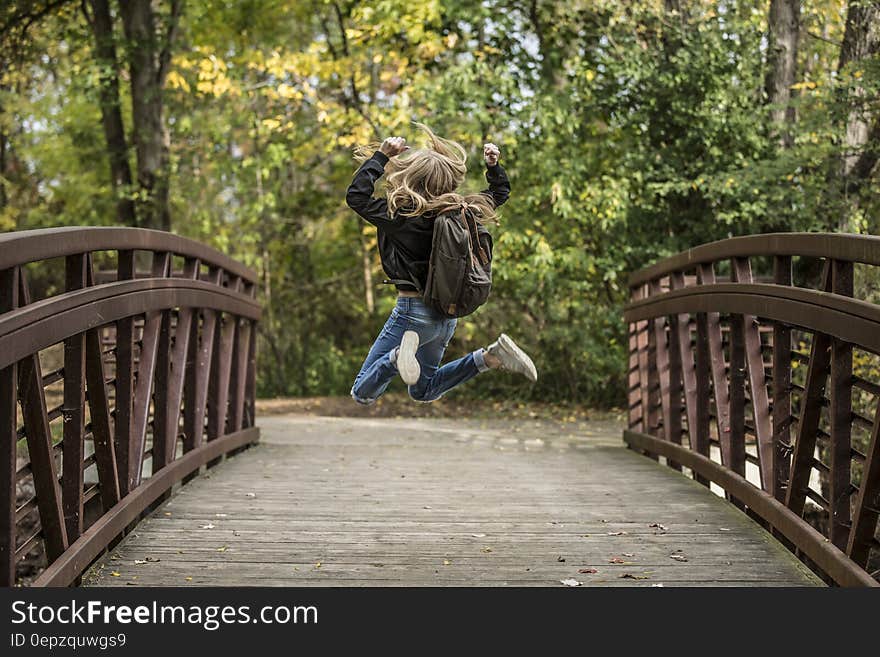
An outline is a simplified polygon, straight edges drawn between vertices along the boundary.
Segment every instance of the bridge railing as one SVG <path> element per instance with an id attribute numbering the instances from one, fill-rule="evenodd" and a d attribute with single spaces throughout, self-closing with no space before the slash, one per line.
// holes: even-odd
<path id="1" fill-rule="evenodd" d="M 199 243 L 164 232 L 127 228 L 62 228 L 0 234 L 0 577 L 0 584 L 69 585 L 176 483 L 224 455 L 258 440 L 254 414 L 256 325 L 261 311 L 255 298 L 256 276 L 247 267 Z"/>
<path id="2" fill-rule="evenodd" d="M 666 259 L 630 276 L 631 300 L 624 313 L 629 329 L 629 417 L 625 440 L 629 446 L 687 472 L 704 485 L 718 484 L 733 503 L 747 511 L 816 570 L 839 585 L 876 585 L 880 547 L 876 537 L 880 498 L 880 313 L 877 296 L 880 280 L 880 238 L 850 235 L 792 233 L 740 237 L 707 244 Z"/>

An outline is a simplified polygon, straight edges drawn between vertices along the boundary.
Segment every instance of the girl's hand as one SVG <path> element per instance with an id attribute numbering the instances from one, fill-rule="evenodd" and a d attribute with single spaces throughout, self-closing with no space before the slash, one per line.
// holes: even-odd
<path id="1" fill-rule="evenodd" d="M 401 137 L 391 137 L 385 139 L 379 149 L 382 153 L 389 157 L 393 157 L 401 153 L 409 148 L 406 144 L 406 140 Z"/>
<path id="2" fill-rule="evenodd" d="M 498 146 L 492 143 L 486 143 L 484 146 L 484 158 L 487 166 L 491 167 L 497 165 L 500 155 L 500 150 Z"/>

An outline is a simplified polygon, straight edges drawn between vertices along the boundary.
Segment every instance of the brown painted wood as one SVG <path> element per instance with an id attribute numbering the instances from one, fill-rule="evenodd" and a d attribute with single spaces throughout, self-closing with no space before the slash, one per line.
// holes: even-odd
<path id="1" fill-rule="evenodd" d="M 727 465 L 732 471 L 741 476 L 745 475 L 746 452 L 745 447 L 745 394 L 746 370 L 745 315 L 731 315 L 729 321 L 729 337 L 730 341 L 728 373 L 730 413 L 730 461 Z"/>
<path id="2" fill-rule="evenodd" d="M 648 376 L 649 346 L 649 325 L 647 321 L 636 322 L 637 332 L 638 365 L 639 371 L 641 412 L 641 421 L 644 432 L 649 433 L 651 429 L 649 419 L 649 405 L 650 405 L 648 392 L 649 386 Z M 637 296 L 644 297 L 645 291 L 644 286 L 637 291 Z"/>
<path id="3" fill-rule="evenodd" d="M 17 437 L 18 422 L 17 415 L 17 365 L 13 364 L 0 370 L 0 586 L 11 587 L 16 583 L 16 562 L 15 555 L 17 531 L 16 526 L 16 505 Z M 18 304 L 19 282 L 19 269 L 15 267 L 0 271 L 0 314 L 16 308 Z"/>
<path id="4" fill-rule="evenodd" d="M 18 366 L 18 386 L 23 420 L 38 506 L 47 557 L 52 561 L 62 554 L 68 545 L 61 495 L 48 418 L 39 357 L 35 354 L 22 360 Z M 19 297 L 21 305 L 30 304 L 30 295 L 23 271 L 19 273 Z"/>
<path id="5" fill-rule="evenodd" d="M 786 497 L 786 504 L 796 515 L 802 515 L 813 462 L 821 415 L 822 403 L 830 369 L 830 337 L 823 333 L 815 333 L 812 341 L 804 391 L 801 396 L 800 414 L 795 445 L 792 458 L 790 482 Z M 826 262 L 823 275 L 823 288 L 830 289 L 832 281 L 831 266 Z"/>
<path id="6" fill-rule="evenodd" d="M 234 348 L 233 367 L 231 379 L 232 396 L 230 406 L 230 431 L 234 432 L 240 430 L 244 427 L 245 415 L 246 393 L 248 362 L 250 350 L 250 343 L 253 338 L 251 328 L 251 322 L 243 319 L 238 319 L 236 325 L 236 334 L 233 342 Z"/>
<path id="7" fill-rule="evenodd" d="M 150 407 L 154 386 L 160 332 L 166 315 L 170 311 L 154 311 L 146 314 L 144 322 L 134 399 L 132 431 L 130 438 L 130 452 L 132 456 L 129 466 L 129 475 L 130 489 L 140 485 L 148 424 Z M 171 261 L 171 254 L 167 252 L 153 253 L 152 278 L 168 278 Z M 157 390 L 160 399 L 164 396 L 165 390 Z"/>
<path id="8" fill-rule="evenodd" d="M 729 467 L 732 457 L 729 386 L 727 378 L 726 367 L 721 328 L 720 314 L 716 312 L 707 312 L 706 317 L 706 327 L 708 339 L 710 366 L 717 432 L 719 439 L 722 463 Z M 713 264 L 708 263 L 701 265 L 698 269 L 698 281 L 700 285 L 714 285 L 716 281 Z"/>
<path id="9" fill-rule="evenodd" d="M 114 426 L 114 448 L 116 456 L 117 473 L 120 497 L 127 495 L 131 488 L 131 471 L 134 466 L 131 451 L 131 438 L 133 434 L 134 370 L 134 317 L 126 317 L 116 322 L 115 397 Z M 121 250 L 118 254 L 118 262 L 117 281 L 134 279 L 135 273 L 134 250 Z"/>
<path id="10" fill-rule="evenodd" d="M 68 541 L 75 541 L 83 531 L 83 469 L 85 430 L 85 390 L 86 386 L 85 369 L 85 334 L 78 334 L 64 340 L 63 425 L 62 490 L 62 504 Z M 75 254 L 66 257 L 66 291 L 83 289 L 87 284 L 87 255 Z"/>
<path id="11" fill-rule="evenodd" d="M 773 431 L 773 487 L 771 492 L 777 500 L 784 502 L 789 482 L 791 452 L 792 448 L 791 433 L 792 420 L 791 409 L 791 327 L 781 322 L 773 321 L 773 363 L 772 367 L 773 385 L 773 405 L 772 409 Z M 774 261 L 774 282 L 779 285 L 791 286 L 792 282 L 792 261 L 790 256 L 775 256 Z"/>
<path id="12" fill-rule="evenodd" d="M 773 491 L 773 455 L 774 447 L 767 389 L 767 383 L 757 318 L 752 315 L 742 315 L 742 325 L 746 366 L 755 434 L 758 445 L 758 456 L 763 490 Z M 748 258 L 734 258 L 731 264 L 734 282 L 748 284 L 753 283 L 750 263 Z"/>
<path id="13" fill-rule="evenodd" d="M 91 428 L 101 500 L 104 512 L 120 501 L 120 493 L 109 398 L 106 385 L 107 378 L 102 341 L 102 328 L 98 327 L 86 331 L 86 376 Z M 94 285 L 94 274 L 92 261 L 90 256 L 87 263 L 87 285 Z"/>
<path id="14" fill-rule="evenodd" d="M 167 391 L 162 402 L 156 406 L 154 426 L 154 441 L 152 465 L 154 473 L 175 458 L 181 413 L 181 406 L 186 368 L 186 361 L 189 350 L 193 313 L 193 308 L 180 308 L 177 314 L 177 321 L 174 330 L 173 349 L 171 343 L 170 313 L 167 324 L 164 321 L 160 338 L 159 357 L 159 366 L 157 370 L 157 389 Z M 198 275 L 200 262 L 196 259 L 187 259 L 184 268 L 183 277 L 194 280 Z"/>
<path id="15" fill-rule="evenodd" d="M 667 334 L 666 317 L 662 317 L 652 320 L 653 341 L 655 356 L 654 360 L 657 380 L 659 385 L 659 396 L 663 429 L 660 434 L 667 440 L 673 440 L 672 432 L 671 405 L 669 351 Z M 650 292 L 653 296 L 662 293 L 659 279 L 650 282 Z M 680 431 L 678 437 L 680 441 Z"/>
<path id="16" fill-rule="evenodd" d="M 878 515 L 880 515 L 880 399 L 875 409 L 875 417 L 869 445 L 867 451 L 853 517 L 852 528 L 849 534 L 846 551 L 850 558 L 864 568 L 867 563 L 877 527 Z"/>
<path id="17" fill-rule="evenodd" d="M 833 338 L 831 342 L 830 397 L 830 406 L 829 410 L 831 430 L 829 461 L 830 540 L 841 549 L 846 549 L 851 523 L 850 497 L 852 493 L 851 476 L 852 442 L 851 438 L 852 418 L 852 345 Z M 835 260 L 832 264 L 832 290 L 835 295 L 853 296 L 853 263 Z"/>
<path id="18" fill-rule="evenodd" d="M 231 372 L 234 353 L 234 348 L 238 318 L 234 315 L 226 313 L 219 320 L 215 330 L 215 342 L 217 343 L 211 368 L 213 373 L 208 388 L 208 411 L 207 440 L 211 441 L 222 435 L 228 431 L 228 421 L 232 418 L 229 409 Z M 229 289 L 238 292 L 241 285 L 241 279 L 237 277 L 231 277 L 228 284 Z"/>
<path id="19" fill-rule="evenodd" d="M 185 388 L 186 392 L 184 415 L 184 452 L 188 452 L 203 443 L 205 419 L 207 411 L 208 383 L 214 375 L 212 368 L 216 328 L 219 312 L 203 309 L 201 325 L 197 318 L 193 323 L 190 341 L 190 356 L 188 356 Z M 212 269 L 209 273 L 209 281 L 218 285 L 223 272 L 218 269 Z"/>
<path id="20" fill-rule="evenodd" d="M 710 381 L 710 360 L 708 322 L 707 313 L 697 313 L 696 317 L 695 366 L 697 423 L 696 440 L 696 452 L 705 455 L 710 454 L 710 394 L 711 390 Z M 694 472 L 694 479 L 704 485 L 709 486 L 709 480 L 699 473 Z"/>
<path id="21" fill-rule="evenodd" d="M 258 335 L 256 322 L 251 321 L 251 335 L 248 359 L 246 389 L 246 404 L 245 427 L 251 427 L 256 425 L 256 381 L 257 359 L 257 339 Z"/>
<path id="22" fill-rule="evenodd" d="M 697 406 L 697 383 L 694 351 L 691 345 L 690 318 L 688 314 L 678 314 L 675 320 L 679 354 L 681 355 L 683 388 L 688 429 L 689 442 L 692 449 L 708 454 L 708 441 L 703 442 L 699 430 L 700 425 Z M 672 290 L 677 290 L 686 287 L 683 272 L 673 272 L 670 277 Z"/>
<path id="23" fill-rule="evenodd" d="M 628 426 L 633 429 L 642 431 L 641 397 L 641 388 L 639 378 L 639 355 L 636 323 L 628 323 L 627 328 L 628 334 L 629 357 L 627 382 L 628 388 Z"/>

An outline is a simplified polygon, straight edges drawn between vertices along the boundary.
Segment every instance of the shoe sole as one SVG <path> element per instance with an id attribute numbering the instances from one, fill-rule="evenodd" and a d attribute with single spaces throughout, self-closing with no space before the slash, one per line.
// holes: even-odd
<path id="1" fill-rule="evenodd" d="M 537 372 L 532 360 L 523 350 L 518 347 L 510 337 L 502 333 L 499 337 L 499 342 L 502 347 L 513 354 L 517 360 L 525 363 L 527 372 L 522 373 L 533 383 L 537 381 Z"/>
<path id="2" fill-rule="evenodd" d="M 420 375 L 420 366 L 416 358 L 416 352 L 419 346 L 419 337 L 417 333 L 413 331 L 406 331 L 403 336 L 397 358 L 397 368 L 402 380 L 408 385 L 414 385 L 418 382 Z"/>

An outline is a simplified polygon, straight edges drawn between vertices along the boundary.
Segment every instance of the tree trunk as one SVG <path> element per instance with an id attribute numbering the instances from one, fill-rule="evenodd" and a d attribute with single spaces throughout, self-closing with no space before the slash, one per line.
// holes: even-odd
<path id="1" fill-rule="evenodd" d="M 170 231 L 169 190 L 169 142 L 167 129 L 165 125 L 162 90 L 164 83 L 165 71 L 156 34 L 156 20 L 150 0 L 125 0 L 119 3 L 126 37 L 129 43 L 129 62 L 134 129 L 133 134 L 137 157 L 137 173 L 139 190 L 138 211 L 139 226 Z M 169 30 L 169 42 L 165 47 L 170 49 L 170 36 L 173 31 L 173 24 Z M 172 22 L 177 19 L 172 10 Z"/>
<path id="2" fill-rule="evenodd" d="M 768 21 L 768 51 L 767 60 L 768 68 L 765 84 L 767 99 L 770 109 L 770 121 L 782 147 L 787 148 L 794 142 L 790 127 L 796 121 L 796 112 L 791 102 L 792 96 L 792 86 L 795 82 L 798 50 L 800 11 L 800 0 L 771 0 Z"/>
<path id="3" fill-rule="evenodd" d="M 100 107 L 110 166 L 112 188 L 117 201 L 117 219 L 120 224 L 131 226 L 138 226 L 134 203 L 131 197 L 132 191 L 132 175 L 128 157 L 128 146 L 123 123 L 119 92 L 118 63 L 114 36 L 113 21 L 108 0 L 91 0 L 92 13 L 91 24 L 94 36 L 94 53 L 100 69 L 100 88 L 99 93 Z"/>
<path id="4" fill-rule="evenodd" d="M 877 160 L 876 149 L 866 148 L 872 136 L 880 132 L 880 126 L 876 125 L 880 117 L 873 120 L 867 107 L 865 89 L 857 85 L 850 95 L 843 135 L 843 151 L 839 167 L 844 201 L 857 190 L 870 174 Z M 847 15 L 846 26 L 838 64 L 839 73 L 880 52 L 880 1 L 850 0 Z M 853 229 L 850 208 L 846 203 L 839 222 L 840 230 L 848 232 Z"/>

